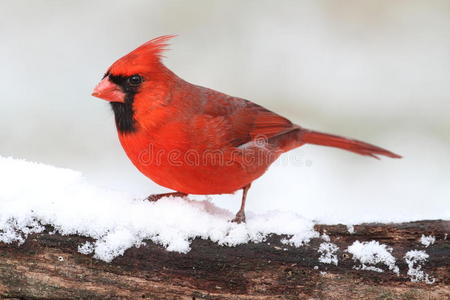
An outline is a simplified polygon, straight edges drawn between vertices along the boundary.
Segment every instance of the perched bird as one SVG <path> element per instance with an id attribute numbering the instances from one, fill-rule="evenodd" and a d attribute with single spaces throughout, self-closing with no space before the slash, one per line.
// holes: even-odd
<path id="1" fill-rule="evenodd" d="M 177 192 L 149 196 L 149 200 L 155 201 L 164 196 L 184 196 L 190 194 L 223 194 L 243 190 L 241 207 L 232 222 L 245 222 L 245 204 L 247 193 L 252 182 L 263 174 L 272 163 L 283 153 L 306 144 L 329 146 L 376 158 L 380 155 L 396 158 L 400 156 L 385 149 L 360 141 L 306 129 L 271 111 L 250 101 L 186 82 L 171 71 L 161 62 L 161 56 L 172 36 L 162 36 L 149 41 L 113 63 L 91 95 L 111 102 L 119 139 L 126 153 L 134 165 L 146 176 L 155 182 Z"/>

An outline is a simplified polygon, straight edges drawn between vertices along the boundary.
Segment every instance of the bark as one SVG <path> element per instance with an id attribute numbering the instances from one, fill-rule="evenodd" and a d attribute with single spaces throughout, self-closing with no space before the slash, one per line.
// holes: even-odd
<path id="1" fill-rule="evenodd" d="M 127 250 L 124 255 L 108 264 L 77 252 L 77 246 L 90 239 L 78 236 L 64 236 L 49 233 L 52 229 L 30 236 L 24 244 L 20 246 L 0 243 L 0 297 L 23 299 L 316 299 L 450 299 L 450 239 L 445 236 L 450 230 L 450 221 L 422 221 L 417 222 L 394 224 L 368 224 L 356 225 L 354 234 L 349 233 L 345 225 L 316 225 L 317 230 L 330 236 L 332 242 L 338 245 L 339 265 L 319 263 L 318 259 L 320 255 L 317 250 L 323 239 L 313 239 L 307 246 L 299 247 L 288 246 L 280 242 L 283 236 L 272 235 L 263 243 L 251 243 L 234 247 L 223 247 L 206 240 L 193 240 L 191 252 L 184 254 L 168 252 L 162 247 L 149 242 L 144 246 Z M 344 250 L 356 240 L 363 241 L 375 240 L 391 246 L 400 270 L 399 277 L 382 265 L 383 273 L 354 269 L 355 263 L 350 254 Z M 407 274 L 408 267 L 402 256 L 411 249 L 425 250 L 430 256 L 422 269 L 437 280 L 434 284 L 411 282 Z M 436 243 L 426 248 L 418 242 L 422 234 L 436 236 Z"/>

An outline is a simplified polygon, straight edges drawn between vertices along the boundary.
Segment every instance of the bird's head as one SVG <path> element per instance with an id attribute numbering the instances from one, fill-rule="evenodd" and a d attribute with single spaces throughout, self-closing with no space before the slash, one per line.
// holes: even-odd
<path id="1" fill-rule="evenodd" d="M 107 71 L 102 79 L 95 88 L 92 94 L 94 96 L 112 102 L 125 103 L 134 97 L 134 95 L 147 86 L 151 86 L 151 82 L 167 75 L 169 71 L 165 68 L 161 62 L 161 55 L 167 45 L 167 41 L 175 36 L 167 35 L 150 40 L 123 57 L 114 62 Z"/>

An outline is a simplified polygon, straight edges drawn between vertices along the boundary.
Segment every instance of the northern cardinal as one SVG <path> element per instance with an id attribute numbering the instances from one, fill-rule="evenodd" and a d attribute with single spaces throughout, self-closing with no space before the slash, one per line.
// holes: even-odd
<path id="1" fill-rule="evenodd" d="M 305 129 L 283 117 L 263 107 L 244 99 L 227 95 L 214 90 L 189 83 L 178 77 L 161 63 L 161 56 L 168 42 L 173 36 L 162 36 L 147 42 L 113 63 L 91 95 L 111 102 L 113 112 L 120 142 L 131 161 L 142 173 L 155 182 L 177 192 L 150 196 L 149 200 L 156 200 L 164 196 L 173 195 L 182 196 L 190 194 L 223 194 L 243 190 L 241 207 L 232 222 L 245 222 L 245 206 L 246 196 L 252 182 L 263 174 L 272 163 L 283 153 L 306 144 L 312 144 L 339 148 L 359 154 L 379 158 L 375 155 L 383 155 L 394 158 L 401 156 L 387 150 L 361 141 Z"/>

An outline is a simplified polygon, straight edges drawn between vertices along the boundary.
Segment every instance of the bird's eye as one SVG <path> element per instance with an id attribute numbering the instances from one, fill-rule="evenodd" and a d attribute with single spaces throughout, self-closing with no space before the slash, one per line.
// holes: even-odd
<path id="1" fill-rule="evenodd" d="M 137 86 L 142 83 L 142 77 L 139 75 L 133 75 L 128 78 L 128 83 L 132 86 Z"/>

